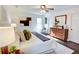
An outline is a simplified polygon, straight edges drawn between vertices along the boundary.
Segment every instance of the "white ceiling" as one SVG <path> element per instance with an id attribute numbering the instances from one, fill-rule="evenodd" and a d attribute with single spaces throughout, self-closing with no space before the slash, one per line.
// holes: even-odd
<path id="1" fill-rule="evenodd" d="M 76 8 L 74 7 L 79 7 L 79 5 L 47 5 L 48 8 L 54 8 L 55 11 L 61 11 L 67 9 Z M 37 9 L 35 10 L 40 9 L 40 6 L 38 5 L 20 5 L 15 7 L 18 7 L 16 8 L 20 7 L 25 8 L 29 10 L 30 8 L 30 10 L 33 9 L 31 10 L 35 9 L 33 10 Z"/>
<path id="2" fill-rule="evenodd" d="M 16 10 L 20 12 L 24 12 L 35 13 L 40 13 L 40 5 L 13 5 L 11 6 L 11 5 L 7 7 L 11 9 L 11 7 L 13 11 Z M 55 12 L 56 12 L 65 10 L 73 8 L 79 7 L 79 5 L 47 5 L 48 8 L 54 8 L 54 10 L 51 10 Z"/>

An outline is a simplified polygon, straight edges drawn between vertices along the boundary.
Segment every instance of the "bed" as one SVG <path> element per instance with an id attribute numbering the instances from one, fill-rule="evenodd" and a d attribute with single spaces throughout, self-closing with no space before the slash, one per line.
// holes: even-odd
<path id="1" fill-rule="evenodd" d="M 42 34 L 40 33 L 38 34 L 41 34 L 41 35 L 46 37 L 51 39 L 49 40 L 44 42 L 38 38 L 38 37 L 31 33 L 32 36 L 31 36 L 30 40 L 26 40 L 21 42 L 18 40 L 20 39 L 17 34 L 18 33 L 15 34 L 16 38 L 16 42 L 15 40 L 14 45 L 18 46 L 16 47 L 20 49 L 22 53 L 27 54 L 49 54 L 47 53 L 51 54 L 49 53 L 54 54 L 56 53 L 57 55 L 58 53 L 61 54 L 62 52 L 62 54 L 66 53 L 64 54 L 69 53 L 70 55 L 73 51 L 73 50 L 66 47 L 56 42 L 57 39 L 50 36 L 46 36 Z M 20 36 L 24 37 L 23 36 L 22 33 Z"/>
<path id="2" fill-rule="evenodd" d="M 21 42 L 19 48 L 26 54 L 38 54 L 43 53 L 47 51 L 52 50 L 52 54 L 53 53 L 55 52 L 53 51 L 56 47 L 56 42 L 55 41 L 51 39 L 47 41 L 44 42 L 34 35 L 32 33 L 32 36 L 30 40 L 29 41 Z"/>

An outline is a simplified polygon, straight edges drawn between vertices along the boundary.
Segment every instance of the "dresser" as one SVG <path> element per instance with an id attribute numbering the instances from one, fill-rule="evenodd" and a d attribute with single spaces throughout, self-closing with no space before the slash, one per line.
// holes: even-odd
<path id="1" fill-rule="evenodd" d="M 68 37 L 68 29 L 64 29 L 56 28 L 50 28 L 50 35 L 54 37 L 60 39 L 58 40 L 67 41 Z"/>

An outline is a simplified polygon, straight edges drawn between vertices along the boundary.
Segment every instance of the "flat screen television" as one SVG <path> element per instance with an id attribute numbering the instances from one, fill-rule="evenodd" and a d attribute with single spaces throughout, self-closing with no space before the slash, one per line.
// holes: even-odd
<path id="1" fill-rule="evenodd" d="M 20 20 L 20 23 L 23 24 L 25 25 L 23 26 L 29 26 L 30 20 L 31 22 L 31 17 L 27 17 L 26 20 Z"/>

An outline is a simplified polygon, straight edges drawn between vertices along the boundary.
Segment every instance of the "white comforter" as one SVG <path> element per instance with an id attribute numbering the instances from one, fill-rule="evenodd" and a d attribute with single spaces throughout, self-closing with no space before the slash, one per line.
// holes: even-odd
<path id="1" fill-rule="evenodd" d="M 34 35 L 32 33 L 32 36 L 30 40 L 29 41 L 21 42 L 20 45 L 20 50 L 21 48 L 24 53 L 28 53 L 29 55 L 29 53 L 33 54 L 37 53 L 35 54 L 41 53 L 48 50 L 53 49 L 57 48 L 56 47 L 56 41 L 55 41 L 51 39 L 47 41 L 44 42 Z"/>

